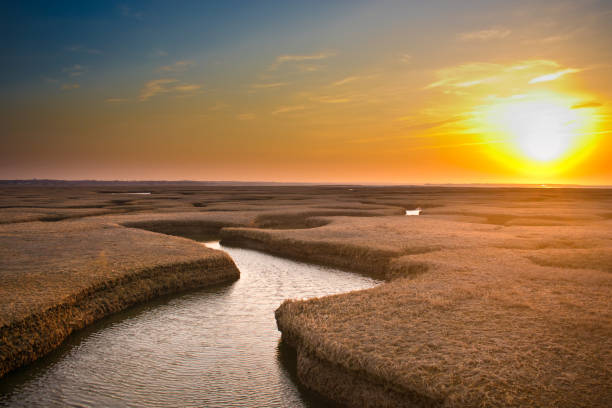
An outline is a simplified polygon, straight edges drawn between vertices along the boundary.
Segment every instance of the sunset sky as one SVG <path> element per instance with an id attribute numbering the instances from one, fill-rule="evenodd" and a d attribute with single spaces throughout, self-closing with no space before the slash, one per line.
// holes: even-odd
<path id="1" fill-rule="evenodd" d="M 547 183 L 612 184 L 612 1 L 290 1 L 2 2 L 1 11 L 0 179 L 43 178 L 149 180 L 217 180 L 386 183 Z"/>

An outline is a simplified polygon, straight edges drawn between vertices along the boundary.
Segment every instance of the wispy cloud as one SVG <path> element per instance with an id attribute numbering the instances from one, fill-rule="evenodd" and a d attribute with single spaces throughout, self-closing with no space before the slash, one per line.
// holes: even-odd
<path id="1" fill-rule="evenodd" d="M 437 149 L 441 149 L 461 147 L 466 147 L 482 145 L 494 144 L 503 143 L 503 141 L 498 141 L 492 140 L 494 141 L 472 142 L 462 143 L 448 144 L 434 145 L 416 146 L 405 150 L 416 150 Z"/>
<path id="2" fill-rule="evenodd" d="M 80 88 L 80 85 L 77 83 L 66 83 L 61 86 L 61 90 L 67 91 L 68 90 L 72 90 Z"/>
<path id="3" fill-rule="evenodd" d="M 335 53 L 331 52 L 321 52 L 321 53 L 306 55 L 295 55 L 287 54 L 278 56 L 275 61 L 271 66 L 270 64 L 269 70 L 275 70 L 285 63 L 289 63 L 309 61 L 323 60 L 336 55 Z"/>
<path id="4" fill-rule="evenodd" d="M 496 77 L 490 77 L 486 78 L 478 79 L 462 82 L 459 82 L 455 84 L 455 86 L 461 88 L 465 88 L 486 83 L 493 82 L 496 80 Z"/>
<path id="5" fill-rule="evenodd" d="M 110 103 L 119 103 L 126 102 L 129 100 L 126 98 L 107 98 L 106 97 L 105 102 Z"/>
<path id="6" fill-rule="evenodd" d="M 174 64 L 163 66 L 159 68 L 159 71 L 166 72 L 183 72 L 187 70 L 191 67 L 195 65 L 195 62 L 188 60 L 182 60 L 174 63 Z"/>
<path id="7" fill-rule="evenodd" d="M 530 36 L 520 41 L 525 44 L 540 44 L 545 45 L 554 44 L 566 41 L 571 39 L 584 32 L 587 28 L 583 26 L 573 29 L 569 31 L 561 29 L 560 31 L 552 33 L 548 35 L 536 36 Z"/>
<path id="8" fill-rule="evenodd" d="M 446 92 L 461 92 L 469 88 L 487 84 L 498 83 L 504 81 L 511 81 L 515 83 L 534 83 L 554 80 L 564 75 L 571 73 L 581 71 L 571 68 L 563 68 L 557 62 L 549 60 L 525 60 L 506 65 L 501 64 L 476 62 L 449 67 L 435 71 L 435 76 L 439 79 L 427 85 L 424 89 L 442 88 Z M 542 74 L 555 68 L 555 72 L 544 75 Z"/>
<path id="9" fill-rule="evenodd" d="M 410 64 L 412 61 L 412 55 L 404 53 L 399 55 L 399 61 L 402 63 L 406 64 Z"/>
<path id="10" fill-rule="evenodd" d="M 235 117 L 239 120 L 242 121 L 252 120 L 256 118 L 256 115 L 252 113 L 241 113 L 243 114 L 239 114 Z"/>
<path id="11" fill-rule="evenodd" d="M 74 45 L 66 47 L 66 50 L 72 52 L 78 52 L 90 54 L 98 54 L 96 55 L 102 54 L 102 51 L 98 50 L 99 49 L 90 48 L 80 45 Z"/>
<path id="12" fill-rule="evenodd" d="M 589 101 L 587 102 L 580 103 L 572 106 L 570 107 L 573 109 L 596 108 L 597 107 L 603 106 L 603 104 L 599 102 L 595 101 Z"/>
<path id="13" fill-rule="evenodd" d="M 419 122 L 415 122 L 415 117 L 413 116 L 398 117 L 396 120 L 404 122 L 411 122 L 407 126 L 402 128 L 404 130 L 425 130 L 437 128 L 463 121 L 465 118 L 461 116 L 457 116 L 449 119 L 435 121 Z"/>
<path id="14" fill-rule="evenodd" d="M 298 61 L 315 60 L 319 60 L 328 58 L 335 55 L 335 53 L 324 52 L 324 53 L 313 54 L 309 55 L 281 55 L 276 58 L 276 63 L 281 64 L 287 62 Z"/>
<path id="15" fill-rule="evenodd" d="M 493 82 L 495 79 L 495 73 L 500 71 L 500 65 L 487 63 L 470 63 L 443 69 L 436 71 L 436 76 L 441 79 L 426 86 L 425 89 L 437 88 L 442 86 L 464 88 L 473 86 L 487 82 Z"/>
<path id="16" fill-rule="evenodd" d="M 494 27 L 496 28 L 491 28 L 477 31 L 460 33 L 458 36 L 459 39 L 463 41 L 484 41 L 498 39 L 502 39 L 507 37 L 511 34 L 511 30 L 501 27 Z"/>
<path id="17" fill-rule="evenodd" d="M 553 73 L 551 73 L 539 76 L 534 78 L 529 81 L 529 84 L 552 81 L 557 79 L 563 76 L 568 74 L 580 72 L 581 70 L 577 69 L 569 68 L 568 69 L 560 70 Z"/>
<path id="18" fill-rule="evenodd" d="M 196 84 L 180 83 L 177 79 L 171 78 L 164 78 L 149 81 L 145 84 L 140 93 L 139 100 L 141 101 L 145 101 L 159 94 L 166 94 L 170 93 L 186 95 L 191 94 L 201 89 L 200 85 Z"/>
<path id="19" fill-rule="evenodd" d="M 171 91 L 183 93 L 190 93 L 198 90 L 201 89 L 201 85 L 195 84 L 181 84 L 183 85 L 178 85 L 171 88 Z"/>
<path id="20" fill-rule="evenodd" d="M 313 65 L 299 64 L 298 66 L 297 64 L 297 69 L 301 72 L 308 73 L 322 71 L 325 67 L 326 66 L 318 65 Z"/>
<path id="21" fill-rule="evenodd" d="M 557 62 L 550 60 L 541 60 L 528 60 L 513 64 L 505 69 L 507 71 L 520 71 L 532 69 L 548 68 L 553 67 L 551 68 L 556 68 L 560 66 Z"/>
<path id="22" fill-rule="evenodd" d="M 336 81 L 332 83 L 332 86 L 339 86 L 347 84 L 358 80 L 362 78 L 359 76 L 350 76 L 337 81 Z"/>
<path id="23" fill-rule="evenodd" d="M 539 42 L 542 43 L 547 44 L 560 42 L 565 41 L 572 38 L 573 37 L 573 33 L 568 33 L 570 34 L 557 35 L 553 35 L 545 37 L 539 39 Z"/>
<path id="24" fill-rule="evenodd" d="M 287 113 L 304 110 L 306 106 L 302 105 L 295 105 L 293 106 L 281 106 L 272 112 L 273 115 L 275 115 Z"/>
<path id="25" fill-rule="evenodd" d="M 140 101 L 145 101 L 154 96 L 158 94 L 163 93 L 169 92 L 169 85 L 179 81 L 176 79 L 157 79 L 146 82 L 144 86 L 140 93 L 139 97 Z"/>
<path id="26" fill-rule="evenodd" d="M 285 82 L 276 82 L 272 83 L 257 83 L 250 85 L 251 88 L 256 89 L 261 89 L 276 88 L 284 86 L 288 84 Z"/>
<path id="27" fill-rule="evenodd" d="M 323 96 L 320 96 L 316 97 L 312 97 L 311 100 L 315 102 L 323 103 L 327 104 L 331 104 L 346 103 L 351 101 L 351 99 L 347 97 L 324 96 Z"/>
<path id="28" fill-rule="evenodd" d="M 82 76 L 81 75 L 87 70 L 82 65 L 76 64 L 69 67 L 66 67 L 62 69 L 62 71 L 72 77 Z"/>

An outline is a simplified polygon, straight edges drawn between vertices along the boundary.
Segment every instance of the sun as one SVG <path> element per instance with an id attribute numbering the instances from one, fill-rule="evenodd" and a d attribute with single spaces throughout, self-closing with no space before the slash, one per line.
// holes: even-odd
<path id="1" fill-rule="evenodd" d="M 578 113 L 555 100 L 530 100 L 532 101 L 515 102 L 494 107 L 490 113 L 489 120 L 510 136 L 512 142 L 519 151 L 529 159 L 541 162 L 548 162 L 556 160 L 569 153 L 576 144 L 580 129 L 584 125 Z"/>
<path id="2" fill-rule="evenodd" d="M 516 169 L 536 175 L 557 173 L 580 161 L 593 146 L 596 123 L 596 116 L 591 109 L 577 109 L 577 100 L 563 95 L 542 92 L 516 96 L 495 100 L 490 104 L 477 109 L 480 133 L 487 142 L 491 144 L 491 152 L 495 157 Z"/>

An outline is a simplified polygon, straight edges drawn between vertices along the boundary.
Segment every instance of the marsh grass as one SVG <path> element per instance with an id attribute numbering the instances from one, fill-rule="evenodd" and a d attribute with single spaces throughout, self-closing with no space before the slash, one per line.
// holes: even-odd
<path id="1" fill-rule="evenodd" d="M 314 389 L 351 406 L 408 406 L 414 402 L 426 406 L 475 406 L 606 407 L 612 398 L 612 315 L 609 298 L 612 293 L 610 226 L 600 224 L 543 228 L 521 227 L 497 228 L 481 227 L 470 233 L 461 222 L 447 221 L 440 223 L 411 219 L 395 230 L 384 217 L 371 220 L 347 218 L 333 222 L 316 231 L 299 231 L 300 245 L 306 246 L 319 237 L 343 237 L 341 242 L 380 245 L 382 235 L 374 231 L 385 231 L 384 244 L 407 254 L 378 265 L 387 272 L 392 265 L 400 272 L 385 278 L 393 280 L 374 289 L 307 301 L 286 301 L 277 312 L 277 323 L 283 334 L 304 356 L 303 381 Z M 319 381 L 309 373 L 324 371 L 330 364 L 344 382 L 371 378 L 369 392 L 340 392 L 334 381 Z M 412 246 L 401 246 L 398 228 L 415 239 L 414 245 L 424 245 L 433 250 L 410 254 Z M 590 249 L 579 248 L 582 235 L 590 235 Z M 444 234 L 426 233 L 418 223 L 432 227 Z M 389 389 L 404 396 L 401 403 L 389 396 Z M 357 223 L 378 223 L 381 228 L 361 228 Z M 287 242 L 288 237 L 267 230 L 276 239 Z M 577 242 L 576 248 L 570 245 L 572 234 Z M 513 249 L 521 240 L 523 249 Z M 516 238 L 529 233 L 531 238 Z"/>
<path id="2" fill-rule="evenodd" d="M 238 279 L 239 273 L 232 260 L 223 252 L 210 250 L 190 240 L 160 235 L 148 231 L 127 229 L 117 225 L 90 221 L 64 221 L 56 223 L 24 223 L 0 226 L 0 267 L 2 282 L 0 291 L 0 375 L 40 357 L 59 345 L 70 333 L 107 315 L 124 309 L 134 304 L 157 296 Z"/>
<path id="3" fill-rule="evenodd" d="M 219 234 L 224 243 L 257 249 L 288 257 L 365 273 L 388 281 L 376 288 L 305 301 L 287 300 L 275 313 L 284 340 L 298 350 L 298 376 L 305 385 L 350 406 L 557 407 L 607 407 L 612 399 L 612 276 L 610 272 L 612 245 L 612 191 L 603 189 L 421 188 L 344 186 L 282 187 L 175 187 L 145 186 L 151 196 L 128 196 L 122 204 L 109 201 L 122 198 L 88 188 L 0 187 L 0 276 L 0 318 L 2 338 L 24 351 L 22 363 L 46 351 L 42 344 L 55 344 L 68 332 L 129 303 L 174 290 L 218 273 L 236 279 L 229 259 L 188 240 L 158 233 L 195 237 Z M 56 214 L 73 214 L 80 216 L 54 222 L 31 222 Z M 425 208 L 421 217 L 401 217 L 406 208 Z M 3 361 L 7 361 L 7 342 L 3 339 Z"/>

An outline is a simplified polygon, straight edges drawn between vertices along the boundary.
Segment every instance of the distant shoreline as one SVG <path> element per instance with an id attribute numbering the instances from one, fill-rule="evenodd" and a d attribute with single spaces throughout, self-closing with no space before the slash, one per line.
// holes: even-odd
<path id="1" fill-rule="evenodd" d="M 117 186 L 200 186 L 315 186 L 338 187 L 392 187 L 469 188 L 564 188 L 611 189 L 612 185 L 551 184 L 497 183 L 424 183 L 420 184 L 416 183 L 352 183 L 332 182 L 328 183 L 314 182 L 286 182 L 264 181 L 209 181 L 187 180 L 97 180 L 93 179 L 73 180 L 51 179 L 6 179 L 0 181 L 0 186 Z"/>

